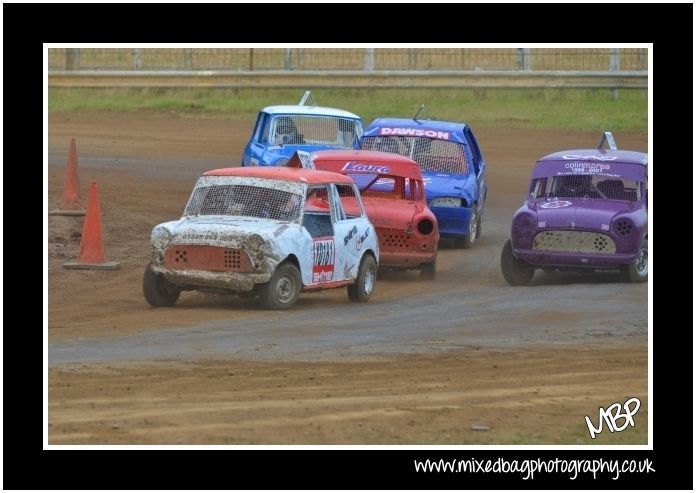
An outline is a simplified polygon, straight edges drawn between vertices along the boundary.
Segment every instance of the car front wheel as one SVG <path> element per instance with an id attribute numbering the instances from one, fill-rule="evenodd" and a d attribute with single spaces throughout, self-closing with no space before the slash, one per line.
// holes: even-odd
<path id="1" fill-rule="evenodd" d="M 261 302 L 266 308 L 279 310 L 291 308 L 296 302 L 302 287 L 300 273 L 297 267 L 288 261 L 278 266 L 269 282 L 264 284 L 259 291 Z"/>
<path id="2" fill-rule="evenodd" d="M 472 213 L 469 224 L 468 232 L 465 238 L 455 240 L 455 247 L 460 248 L 468 249 L 472 247 L 475 241 L 478 236 L 479 214 L 478 213 L 477 204 L 474 203 L 472 207 Z"/>
<path id="3" fill-rule="evenodd" d="M 374 258 L 367 253 L 363 258 L 360 265 L 355 283 L 347 287 L 348 295 L 349 299 L 354 302 L 368 302 L 374 290 L 374 285 L 376 280 L 377 270 L 377 265 Z"/>
<path id="4" fill-rule="evenodd" d="M 504 278 L 510 285 L 514 286 L 527 285 L 531 280 L 534 274 L 534 269 L 531 265 L 524 261 L 514 257 L 511 244 L 511 240 L 507 240 L 501 254 L 501 267 Z"/>
<path id="5" fill-rule="evenodd" d="M 151 268 L 151 264 L 148 264 L 145 270 L 143 278 L 143 291 L 146 301 L 153 307 L 173 306 L 179 297 L 181 291 L 179 287 L 165 279 L 163 275 L 155 273 Z"/>
<path id="6" fill-rule="evenodd" d="M 626 280 L 632 282 L 645 282 L 648 278 L 648 242 L 646 238 L 642 242 L 641 247 L 635 260 L 629 264 L 622 267 L 622 274 Z"/>

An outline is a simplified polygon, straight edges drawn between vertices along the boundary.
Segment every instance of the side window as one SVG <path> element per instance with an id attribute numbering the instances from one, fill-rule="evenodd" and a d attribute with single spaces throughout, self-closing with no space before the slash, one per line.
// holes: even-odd
<path id="1" fill-rule="evenodd" d="M 329 189 L 331 207 L 332 219 L 336 222 L 346 220 L 346 214 L 343 208 L 340 197 L 336 188 L 336 185 L 331 185 Z"/>
<path id="2" fill-rule="evenodd" d="M 533 180 L 531 185 L 529 194 L 533 198 L 545 197 L 547 195 L 545 194 L 546 188 L 547 178 L 539 178 Z"/>
<path id="3" fill-rule="evenodd" d="M 302 225 L 313 238 L 325 237 L 334 235 L 331 213 L 331 193 L 329 189 L 326 185 L 308 187 Z"/>
<path id="4" fill-rule="evenodd" d="M 481 155 L 476 141 L 471 130 L 467 126 L 466 131 L 466 136 L 472 153 L 474 169 L 476 174 L 478 175 L 480 171 L 481 161 Z"/>
<path id="5" fill-rule="evenodd" d="M 267 137 L 267 123 L 270 116 L 266 113 L 260 113 L 255 127 L 253 136 L 253 140 L 262 144 L 265 140 L 264 133 Z"/>
<path id="6" fill-rule="evenodd" d="M 363 216 L 360 201 L 353 185 L 336 184 L 336 189 L 340 198 L 340 201 L 344 211 L 348 218 L 362 217 Z"/>
<path id="7" fill-rule="evenodd" d="M 419 201 L 423 199 L 422 183 L 416 180 L 408 178 L 405 191 L 405 198 L 408 200 Z"/>

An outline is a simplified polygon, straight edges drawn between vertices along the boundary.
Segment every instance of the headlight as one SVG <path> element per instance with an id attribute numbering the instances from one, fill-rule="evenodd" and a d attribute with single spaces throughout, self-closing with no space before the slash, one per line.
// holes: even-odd
<path id="1" fill-rule="evenodd" d="M 171 233 L 166 227 L 158 226 L 153 229 L 151 236 L 151 242 L 153 247 L 157 249 L 162 250 L 166 249 L 171 241 L 172 237 Z"/>
<path id="2" fill-rule="evenodd" d="M 434 228 L 434 224 L 431 220 L 426 218 L 421 220 L 417 223 L 417 229 L 419 233 L 423 235 L 427 235 L 433 232 Z"/>
<path id="3" fill-rule="evenodd" d="M 536 216 L 530 213 L 524 213 L 524 212 L 516 215 L 513 220 L 513 224 L 512 229 L 518 234 L 525 236 L 529 236 L 533 234 L 537 229 L 537 225 Z"/>
<path id="4" fill-rule="evenodd" d="M 262 251 L 266 243 L 266 242 L 262 236 L 258 234 L 250 234 L 244 242 L 244 246 L 246 249 L 255 253 Z"/>
<path id="5" fill-rule="evenodd" d="M 287 158 L 282 158 L 277 161 L 276 160 L 275 166 L 284 166 L 287 164 L 288 160 Z"/>
<path id="6" fill-rule="evenodd" d="M 613 222 L 613 229 L 619 236 L 623 237 L 627 236 L 631 234 L 634 228 L 633 223 L 629 220 L 625 218 L 618 219 Z"/>
<path id="7" fill-rule="evenodd" d="M 430 207 L 461 207 L 462 203 L 461 199 L 454 197 L 435 197 L 431 202 Z"/>

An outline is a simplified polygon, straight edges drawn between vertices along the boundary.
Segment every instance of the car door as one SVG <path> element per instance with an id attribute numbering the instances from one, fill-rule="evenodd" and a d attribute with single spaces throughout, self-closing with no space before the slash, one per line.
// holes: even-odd
<path id="1" fill-rule="evenodd" d="M 242 159 L 242 166 L 259 166 L 266 145 L 270 116 L 264 112 L 260 112 L 255 126 L 250 139 L 245 148 Z"/>
<path id="2" fill-rule="evenodd" d="M 478 208 L 480 212 L 483 212 L 485 204 L 485 200 L 487 192 L 487 185 L 485 175 L 485 162 L 473 133 L 468 126 L 466 128 L 465 133 L 472 156 L 472 163 L 476 174 L 477 190 L 477 196 Z"/>
<path id="3" fill-rule="evenodd" d="M 334 233 L 334 223 L 331 210 L 331 203 L 330 198 L 331 194 L 328 184 L 308 186 L 302 221 L 302 232 L 304 239 L 302 247 L 297 251 L 304 285 L 313 285 L 334 281 L 334 275 L 336 271 L 336 237 Z"/>
<path id="4" fill-rule="evenodd" d="M 360 201 L 356 198 L 358 194 L 354 185 L 335 184 L 331 186 L 332 192 L 332 210 L 336 243 L 336 280 L 355 279 L 357 275 L 359 264 L 363 254 L 365 241 L 370 234 L 374 234 L 369 222 L 365 221 L 365 214 Z M 351 205 L 355 203 L 356 207 L 351 206 L 349 212 L 343 207 L 342 200 Z"/>

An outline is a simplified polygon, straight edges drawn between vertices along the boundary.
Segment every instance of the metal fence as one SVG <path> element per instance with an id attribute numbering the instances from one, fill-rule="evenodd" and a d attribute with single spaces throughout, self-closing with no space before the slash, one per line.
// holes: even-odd
<path id="1" fill-rule="evenodd" d="M 433 48 L 370 49 L 352 48 L 331 49 L 309 48 L 182 48 L 167 49 L 154 48 L 50 48 L 48 52 L 49 71 L 83 71 L 102 70 L 125 71 L 188 71 L 215 70 L 238 71 L 292 71 L 315 70 L 338 71 L 392 71 L 441 70 L 446 71 L 497 70 L 552 71 L 647 71 L 647 48 L 614 49 L 578 48 Z"/>

